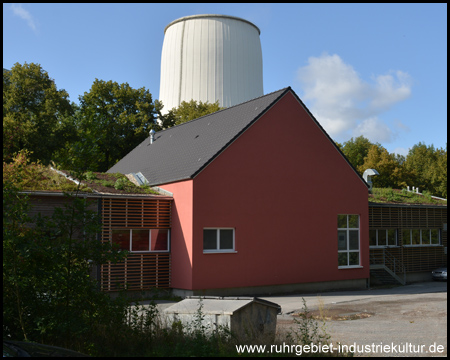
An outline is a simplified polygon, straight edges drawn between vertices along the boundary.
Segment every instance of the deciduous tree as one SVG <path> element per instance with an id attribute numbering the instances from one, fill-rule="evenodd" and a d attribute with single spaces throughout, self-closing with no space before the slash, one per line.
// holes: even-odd
<path id="1" fill-rule="evenodd" d="M 84 170 L 99 171 L 106 171 L 141 142 L 149 136 L 150 129 L 160 130 L 156 120 L 158 109 L 153 102 L 151 93 L 144 88 L 134 89 L 127 83 L 120 84 L 112 81 L 105 81 L 96 79 L 89 92 L 85 92 L 80 98 L 80 105 L 79 110 L 75 115 L 79 139 L 68 152 L 77 161 L 77 148 L 84 153 L 88 152 L 92 161 L 91 167 Z"/>
<path id="2" fill-rule="evenodd" d="M 44 164 L 48 164 L 56 150 L 63 146 L 66 141 L 74 136 L 74 129 L 71 123 L 70 118 L 73 113 L 73 109 L 68 97 L 68 93 L 64 90 L 58 90 L 54 81 L 40 65 L 32 63 L 22 65 L 17 63 L 8 71 L 3 71 L 3 159 L 9 161 L 20 149 L 26 149 L 32 152 L 31 159 L 39 160 Z"/>

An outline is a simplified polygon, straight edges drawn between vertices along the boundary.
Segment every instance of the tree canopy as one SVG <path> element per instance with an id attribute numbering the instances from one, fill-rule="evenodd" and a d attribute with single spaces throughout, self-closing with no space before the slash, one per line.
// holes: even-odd
<path id="1" fill-rule="evenodd" d="M 173 125 L 178 125 L 195 119 L 215 112 L 220 110 L 224 108 L 219 106 L 219 102 L 212 103 L 193 100 L 188 102 L 182 101 L 179 107 L 171 109 L 164 117 L 167 119 L 173 119 Z"/>
<path id="2" fill-rule="evenodd" d="M 68 93 L 64 90 L 58 90 L 55 83 L 40 65 L 32 63 L 22 65 L 17 63 L 8 71 L 3 71 L 3 159 L 9 161 L 15 153 L 22 149 L 26 149 L 31 152 L 31 160 L 39 160 L 45 164 L 49 163 L 54 152 L 61 147 L 74 136 L 75 130 L 70 121 L 73 112 L 73 108 L 68 98 Z"/>
<path id="3" fill-rule="evenodd" d="M 158 108 L 153 102 L 151 93 L 144 88 L 134 89 L 127 83 L 120 84 L 112 81 L 105 81 L 96 79 L 89 92 L 85 92 L 80 98 L 80 105 L 74 115 L 79 140 L 72 144 L 59 156 L 59 160 L 66 168 L 75 167 L 84 163 L 89 165 L 86 170 L 97 171 L 106 171 L 147 137 L 149 136 L 150 129 L 161 130 L 156 121 Z"/>

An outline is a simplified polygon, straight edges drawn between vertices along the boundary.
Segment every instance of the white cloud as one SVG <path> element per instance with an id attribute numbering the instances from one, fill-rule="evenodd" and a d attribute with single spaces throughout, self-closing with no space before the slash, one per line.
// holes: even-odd
<path id="1" fill-rule="evenodd" d="M 304 91 L 303 99 L 311 104 L 310 109 L 314 115 L 331 137 L 338 141 L 348 140 L 350 136 L 364 136 L 373 142 L 390 142 L 396 137 L 396 130 L 404 130 L 404 125 L 399 122 L 394 130 L 379 119 L 378 115 L 387 110 L 397 103 L 409 97 L 411 93 L 411 79 L 407 73 L 400 71 L 374 77 L 374 83 L 370 84 L 362 80 L 360 76 L 351 65 L 347 64 L 336 54 L 332 55 L 325 54 L 319 57 L 310 57 L 307 65 L 298 70 L 298 78 Z"/>
<path id="2" fill-rule="evenodd" d="M 12 4 L 11 7 L 10 7 L 14 14 L 18 16 L 27 22 L 28 26 L 35 32 L 37 31 L 36 23 L 32 15 L 19 4 Z"/>

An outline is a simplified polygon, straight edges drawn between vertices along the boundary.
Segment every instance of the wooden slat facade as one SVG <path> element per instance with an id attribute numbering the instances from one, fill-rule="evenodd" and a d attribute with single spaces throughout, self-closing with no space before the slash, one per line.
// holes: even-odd
<path id="1" fill-rule="evenodd" d="M 125 261 L 119 263 L 102 265 L 100 271 L 100 288 L 104 291 L 116 291 L 125 288 L 129 290 L 149 290 L 153 288 L 170 288 L 171 258 L 170 252 L 151 252 L 149 253 L 130 253 Z M 172 201 L 168 199 L 142 198 L 124 198 L 103 198 L 101 207 L 103 228 L 102 235 L 102 241 L 111 241 L 111 233 L 113 229 L 171 229 L 171 207 Z"/>
<path id="2" fill-rule="evenodd" d="M 447 230 L 443 228 L 447 221 L 447 206 L 434 207 L 420 206 L 401 206 L 369 204 L 369 230 L 390 229 L 397 229 L 397 246 L 393 247 L 386 247 L 384 250 L 401 261 L 405 268 L 406 273 L 426 271 L 430 271 L 437 267 L 447 264 L 447 256 L 445 252 L 447 245 Z M 439 229 L 440 233 L 440 245 L 430 245 L 404 246 L 402 235 L 402 229 L 419 229 L 423 230 L 432 229 Z M 370 252 L 371 258 L 379 258 L 383 252 L 383 248 L 370 248 Z"/>

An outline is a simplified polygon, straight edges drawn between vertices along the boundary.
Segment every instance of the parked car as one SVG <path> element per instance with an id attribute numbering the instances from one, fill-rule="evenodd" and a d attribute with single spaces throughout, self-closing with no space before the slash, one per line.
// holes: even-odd
<path id="1" fill-rule="evenodd" d="M 442 267 L 432 271 L 432 276 L 433 280 L 443 280 L 447 281 L 447 267 Z"/>
<path id="2" fill-rule="evenodd" d="M 3 340 L 3 357 L 87 357 L 89 356 L 72 350 L 59 347 L 40 344 L 31 342 L 17 341 Z"/>

